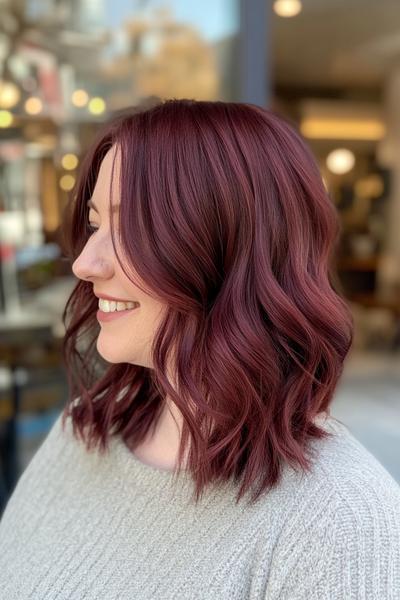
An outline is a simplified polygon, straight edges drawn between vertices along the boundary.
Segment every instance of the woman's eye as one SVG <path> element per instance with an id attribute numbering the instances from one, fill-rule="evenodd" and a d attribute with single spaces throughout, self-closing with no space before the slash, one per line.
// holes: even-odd
<path id="1" fill-rule="evenodd" d="M 87 225 L 87 229 L 88 229 L 90 235 L 91 235 L 97 231 L 99 227 L 93 226 L 92 225 L 88 223 Z"/>

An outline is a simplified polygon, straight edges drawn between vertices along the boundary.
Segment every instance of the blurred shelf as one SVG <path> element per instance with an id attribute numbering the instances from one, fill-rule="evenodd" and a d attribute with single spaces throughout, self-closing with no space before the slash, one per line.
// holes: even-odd
<path id="1" fill-rule="evenodd" d="M 337 266 L 338 271 L 376 271 L 378 268 L 380 257 L 378 256 L 372 256 L 374 257 L 362 258 L 354 257 L 342 258 L 338 261 Z"/>

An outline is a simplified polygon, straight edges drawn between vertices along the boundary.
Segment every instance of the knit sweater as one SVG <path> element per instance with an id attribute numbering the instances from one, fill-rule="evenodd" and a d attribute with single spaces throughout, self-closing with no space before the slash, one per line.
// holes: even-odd
<path id="1" fill-rule="evenodd" d="M 0 524 L 0 599 L 5 600 L 184 600 L 400 600 L 400 487 L 384 468 L 351 433 L 345 425 L 326 415 L 320 423 L 335 434 L 332 439 L 312 441 L 318 452 L 311 472 L 306 474 L 285 466 L 280 483 L 251 507 L 242 500 L 236 505 L 234 484 L 210 487 L 198 505 L 188 500 L 193 483 L 188 471 L 183 472 L 179 481 L 172 484 L 173 472 L 146 464 L 132 454 L 119 436 L 111 437 L 109 453 L 102 455 L 95 449 L 87 451 L 82 441 L 73 438 L 70 418 L 64 433 L 60 415 L 21 476 L 3 514 Z"/>

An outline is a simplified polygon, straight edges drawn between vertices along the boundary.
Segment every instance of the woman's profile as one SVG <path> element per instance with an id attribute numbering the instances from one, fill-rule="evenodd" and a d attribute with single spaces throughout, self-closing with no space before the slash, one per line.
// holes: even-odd
<path id="1" fill-rule="evenodd" d="M 400 487 L 378 461 L 329 410 L 353 339 L 353 319 L 335 274 L 335 255 L 340 229 L 338 216 L 310 149 L 292 124 L 271 110 L 244 103 L 170 99 L 124 110 L 104 125 L 86 153 L 62 223 L 63 244 L 77 282 L 64 310 L 64 356 L 69 385 L 69 402 L 21 476 L 0 521 L 0 590 L 8 599 L 207 600 L 394 600 L 400 597 Z"/>

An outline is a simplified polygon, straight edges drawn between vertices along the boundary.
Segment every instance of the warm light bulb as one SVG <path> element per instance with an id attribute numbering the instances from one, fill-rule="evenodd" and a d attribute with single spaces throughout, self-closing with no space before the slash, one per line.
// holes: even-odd
<path id="1" fill-rule="evenodd" d="M 344 174 L 350 171 L 354 167 L 355 161 L 355 157 L 353 153 L 349 150 L 345 148 L 338 148 L 329 153 L 327 157 L 326 162 L 328 168 L 332 173 L 337 174 Z"/>
<path id="2" fill-rule="evenodd" d="M 71 191 L 75 184 L 75 177 L 72 175 L 68 174 L 61 176 L 59 183 L 61 189 L 65 191 Z"/>
<path id="3" fill-rule="evenodd" d="M 14 107 L 18 103 L 20 99 L 20 91 L 18 87 L 14 83 L 0 80 L 0 108 L 6 109 Z"/>
<path id="4" fill-rule="evenodd" d="M 71 99 L 73 104 L 77 107 L 82 107 L 86 105 L 88 103 L 89 97 L 88 93 L 85 90 L 81 89 L 76 89 L 72 94 Z"/>
<path id="5" fill-rule="evenodd" d="M 12 124 L 13 120 L 13 116 L 11 112 L 7 110 L 0 110 L 0 128 L 6 128 L 8 127 Z"/>
<path id="6" fill-rule="evenodd" d="M 100 97 L 93 97 L 89 102 L 88 108 L 91 113 L 96 115 L 99 114 L 103 113 L 105 110 L 105 101 Z"/>
<path id="7" fill-rule="evenodd" d="M 278 16 L 285 17 L 292 17 L 298 15 L 302 9 L 302 5 L 300 0 L 276 0 L 274 3 L 273 8 L 275 12 Z"/>
<path id="8" fill-rule="evenodd" d="M 67 170 L 72 170 L 76 168 L 78 164 L 78 158 L 75 154 L 69 153 L 63 156 L 61 160 L 62 167 Z"/>
<path id="9" fill-rule="evenodd" d="M 43 104 L 40 98 L 32 96 L 32 97 L 28 98 L 25 103 L 25 109 L 28 114 L 33 115 L 39 114 L 42 110 L 43 108 Z"/>

